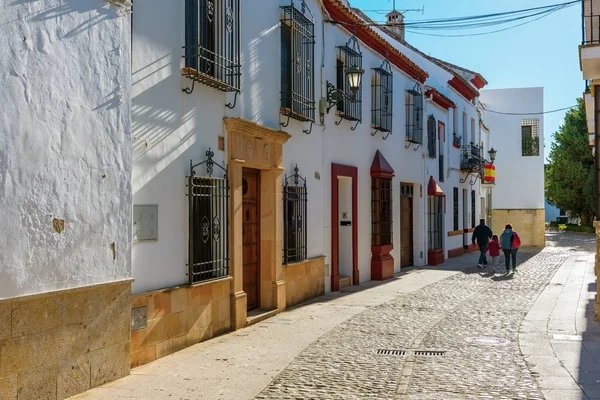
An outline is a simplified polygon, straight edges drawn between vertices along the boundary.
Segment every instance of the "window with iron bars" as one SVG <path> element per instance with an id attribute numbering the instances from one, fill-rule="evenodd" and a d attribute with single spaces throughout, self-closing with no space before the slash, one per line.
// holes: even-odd
<path id="1" fill-rule="evenodd" d="M 336 87 L 341 90 L 349 96 L 342 99 L 337 105 L 337 111 L 339 116 L 350 121 L 362 121 L 362 86 L 357 90 L 354 97 L 350 88 L 350 83 L 347 77 L 347 72 L 348 68 L 355 67 L 362 69 L 362 54 L 356 37 L 352 36 L 346 45 L 337 47 L 336 76 Z"/>
<path id="2" fill-rule="evenodd" d="M 444 183 L 445 179 L 444 158 L 445 136 L 445 125 L 440 120 L 438 123 L 438 129 L 439 151 L 438 157 L 439 173 L 439 181 Z"/>
<path id="3" fill-rule="evenodd" d="M 372 89 L 372 118 L 371 125 L 374 130 L 388 133 L 392 131 L 393 97 L 393 74 L 388 60 L 386 59 L 380 68 L 373 68 Z"/>
<path id="4" fill-rule="evenodd" d="M 372 246 L 383 246 L 392 244 L 392 180 L 387 178 L 372 178 L 371 204 L 372 218 Z"/>
<path id="5" fill-rule="evenodd" d="M 476 197 L 475 192 L 473 189 L 471 192 L 471 222 L 472 228 L 475 228 L 476 226 Z"/>
<path id="6" fill-rule="evenodd" d="M 227 170 L 212 160 L 214 154 L 210 149 L 206 152 L 207 160 L 194 165 L 190 161 L 190 173 L 188 177 L 188 204 L 189 226 L 188 261 L 188 275 L 190 284 L 228 276 L 229 272 L 229 222 L 228 218 L 229 208 L 229 183 L 227 177 Z M 206 166 L 207 175 L 203 177 L 196 177 L 196 168 L 202 165 Z M 223 171 L 223 178 L 212 177 L 215 165 Z"/>
<path id="7" fill-rule="evenodd" d="M 433 250 L 438 250 L 443 248 L 443 198 L 439 196 L 428 196 L 428 249 Z"/>
<path id="8" fill-rule="evenodd" d="M 418 90 L 413 89 L 406 92 L 406 141 L 416 144 L 422 144 L 423 134 L 423 96 Z"/>
<path id="9" fill-rule="evenodd" d="M 185 17 L 184 76 L 223 91 L 239 91 L 241 78 L 240 49 L 240 0 L 185 0 Z"/>
<path id="10" fill-rule="evenodd" d="M 282 263 L 285 265 L 292 263 L 303 261 L 307 258 L 307 196 L 306 179 L 302 177 L 298 174 L 298 168 L 296 165 L 293 175 L 285 177 L 283 188 L 283 222 L 284 226 L 283 233 L 283 256 Z"/>
<path id="11" fill-rule="evenodd" d="M 304 1 L 300 1 L 301 9 L 297 9 L 292 0 L 290 5 L 282 7 L 281 30 L 281 114 L 302 121 L 315 121 L 314 65 L 314 46 L 315 42 L 314 29 L 314 19 Z"/>
<path id="12" fill-rule="evenodd" d="M 539 130 L 539 119 L 522 119 L 521 122 L 522 155 L 523 156 L 539 156 L 540 151 Z"/>
<path id="13" fill-rule="evenodd" d="M 582 44 L 584 45 L 600 43 L 600 13 L 598 9 L 598 3 L 594 0 L 584 0 L 582 6 Z"/>
<path id="14" fill-rule="evenodd" d="M 428 154 L 429 158 L 436 158 L 436 120 L 434 116 L 430 115 L 427 120 L 428 142 Z"/>
<path id="15" fill-rule="evenodd" d="M 455 231 L 459 230 L 459 190 L 456 186 L 453 189 L 453 230 Z"/>

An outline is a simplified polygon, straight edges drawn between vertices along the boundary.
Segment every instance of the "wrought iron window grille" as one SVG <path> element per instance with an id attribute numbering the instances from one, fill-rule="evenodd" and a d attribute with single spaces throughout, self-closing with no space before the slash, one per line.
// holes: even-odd
<path id="1" fill-rule="evenodd" d="M 443 197 L 437 196 L 429 196 L 428 201 L 428 249 L 433 250 L 438 250 L 443 248 L 443 201 Z"/>
<path id="2" fill-rule="evenodd" d="M 453 189 L 453 230 L 455 231 L 459 230 L 459 190 L 456 186 Z"/>
<path id="3" fill-rule="evenodd" d="M 597 1 L 591 0 L 582 0 L 582 45 L 596 44 L 600 43 L 600 10 L 593 9 Z"/>
<path id="4" fill-rule="evenodd" d="M 240 0 L 185 0 L 185 42 L 183 59 L 184 61 L 183 76 L 192 80 L 192 86 L 181 89 L 188 94 L 193 93 L 195 81 L 225 92 L 235 92 L 235 97 L 233 103 L 228 103 L 226 107 L 233 108 L 237 101 L 237 95 L 240 90 L 241 82 L 240 41 Z"/>
<path id="5" fill-rule="evenodd" d="M 437 145 L 436 136 L 436 120 L 433 115 L 429 115 L 427 122 L 428 140 L 428 154 L 429 158 L 436 158 L 436 143 Z"/>
<path id="6" fill-rule="evenodd" d="M 372 228 L 372 246 L 383 246 L 393 244 L 392 235 L 392 180 L 387 178 L 372 178 L 371 204 Z"/>
<path id="7" fill-rule="evenodd" d="M 337 46 L 336 75 L 336 87 L 331 82 L 327 82 L 327 98 L 329 102 L 328 112 L 333 106 L 337 106 L 337 116 L 340 118 L 334 124 L 339 125 L 343 119 L 357 122 L 350 130 L 355 130 L 358 124 L 362 122 L 362 89 L 361 80 L 363 71 L 362 66 L 362 54 L 357 37 L 353 34 L 344 46 Z"/>
<path id="8" fill-rule="evenodd" d="M 387 57 L 380 67 L 372 69 L 374 72 L 372 80 L 372 116 L 371 126 L 374 131 L 370 134 L 373 136 L 379 131 L 384 133 L 383 139 L 385 140 L 392 132 L 393 98 L 393 72 Z"/>
<path id="9" fill-rule="evenodd" d="M 195 164 L 190 159 L 190 172 L 187 185 L 189 229 L 188 258 L 188 277 L 190 285 L 205 281 L 229 276 L 229 184 L 226 168 L 214 161 L 214 152 L 209 148 L 205 154 L 207 158 L 203 161 Z M 196 174 L 200 166 L 206 166 L 206 175 L 199 178 Z M 222 173 L 222 177 L 213 177 L 216 166 Z"/>
<path id="10" fill-rule="evenodd" d="M 303 132 L 309 134 L 312 130 L 312 123 L 315 119 L 314 61 L 314 46 L 315 42 L 314 27 L 314 16 L 304 1 L 290 0 L 290 5 L 281 7 L 281 94 L 280 113 L 288 119 L 280 124 L 284 127 L 288 127 L 290 118 L 305 122 L 311 122 L 310 129 Z M 300 3 L 300 10 L 295 6 Z"/>
<path id="11" fill-rule="evenodd" d="M 414 193 L 414 185 L 410 184 L 402 184 L 402 182 L 400 186 L 401 192 L 401 196 L 406 196 L 413 197 Z"/>
<path id="12" fill-rule="evenodd" d="M 294 173 L 290 176 L 285 176 L 283 187 L 283 222 L 284 226 L 283 233 L 283 257 L 282 262 L 285 266 L 290 263 L 299 262 L 307 259 L 307 191 L 306 178 L 299 175 L 299 170 L 297 164 L 294 168 Z"/>
<path id="13" fill-rule="evenodd" d="M 407 143 L 404 148 L 409 148 L 412 144 L 416 145 L 414 149 L 415 151 L 419 148 L 423 141 L 423 95 L 421 87 L 417 82 L 413 88 L 413 89 L 407 91 L 406 96 L 406 139 Z"/>
<path id="14" fill-rule="evenodd" d="M 475 228 L 476 224 L 476 207 L 475 198 L 476 198 L 474 190 L 471 190 L 471 222 L 472 228 Z"/>
<path id="15" fill-rule="evenodd" d="M 523 119 L 521 122 L 522 156 L 539 156 L 540 152 L 539 124 L 539 119 Z"/>

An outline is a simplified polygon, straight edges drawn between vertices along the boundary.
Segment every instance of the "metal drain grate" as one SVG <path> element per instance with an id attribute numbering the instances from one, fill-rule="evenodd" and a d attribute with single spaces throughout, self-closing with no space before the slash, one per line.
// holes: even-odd
<path id="1" fill-rule="evenodd" d="M 446 352 L 444 351 L 434 351 L 422 350 L 424 351 L 419 350 L 415 350 L 414 353 L 415 356 L 444 356 Z"/>
<path id="2" fill-rule="evenodd" d="M 378 349 L 376 354 L 379 355 L 390 355 L 401 356 L 406 355 L 406 351 L 405 350 L 391 349 Z"/>
<path id="3" fill-rule="evenodd" d="M 403 356 L 407 355 L 422 356 L 444 356 L 446 353 L 446 351 L 440 350 L 412 350 L 390 349 L 378 349 L 376 352 L 377 355 L 382 355 Z"/>

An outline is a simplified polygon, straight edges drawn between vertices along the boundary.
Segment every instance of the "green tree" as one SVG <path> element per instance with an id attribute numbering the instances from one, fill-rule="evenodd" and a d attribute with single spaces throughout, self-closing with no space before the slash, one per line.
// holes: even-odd
<path id="1" fill-rule="evenodd" d="M 554 205 L 569 212 L 571 216 L 581 218 L 583 224 L 590 225 L 595 213 L 594 157 L 589 143 L 585 110 L 583 99 L 579 98 L 577 102 L 577 106 L 567 111 L 563 124 L 553 136 L 555 141 L 552 145 L 548 159 L 549 163 L 546 169 L 545 185 L 546 189 L 546 198 Z"/>

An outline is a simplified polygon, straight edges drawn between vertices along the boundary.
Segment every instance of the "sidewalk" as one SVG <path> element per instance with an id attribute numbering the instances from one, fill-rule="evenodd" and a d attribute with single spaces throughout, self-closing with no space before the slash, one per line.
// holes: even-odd
<path id="1" fill-rule="evenodd" d="M 519 334 L 519 344 L 530 370 L 538 376 L 537 380 L 542 392 L 547 400 L 565 400 L 600 399 L 600 323 L 593 320 L 593 309 L 596 290 L 596 278 L 594 274 L 594 253 L 576 253 L 563 264 L 534 304 L 522 323 Z"/>
<path id="2" fill-rule="evenodd" d="M 411 267 L 386 282 L 368 282 L 358 286 L 350 286 L 337 293 L 330 293 L 250 327 L 209 340 L 132 370 L 131 375 L 74 397 L 74 399 L 114 399 L 118 398 L 137 399 L 252 399 L 280 373 L 308 345 L 336 326 L 368 308 L 388 302 L 402 295 L 414 292 L 447 278 L 475 265 L 478 257 L 478 253 L 451 259 L 440 267 Z"/>

